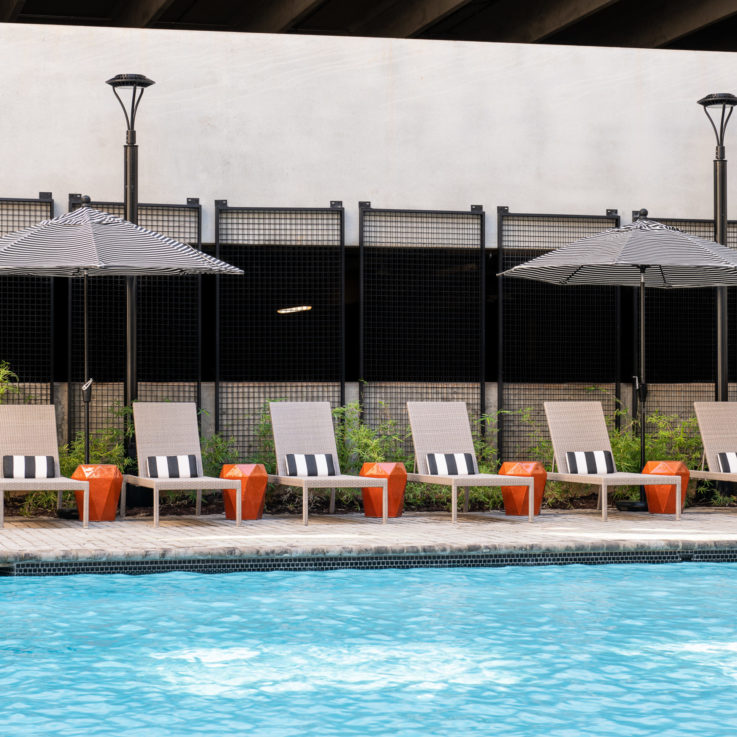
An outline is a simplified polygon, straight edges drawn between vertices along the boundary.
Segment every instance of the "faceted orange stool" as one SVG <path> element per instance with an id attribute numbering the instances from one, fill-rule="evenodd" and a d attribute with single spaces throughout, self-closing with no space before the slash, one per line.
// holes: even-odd
<path id="1" fill-rule="evenodd" d="M 674 484 L 668 485 L 645 485 L 645 489 L 647 498 L 648 510 L 651 514 L 676 514 L 676 488 Z M 648 461 L 643 468 L 642 474 L 681 476 L 681 497 L 682 511 L 685 506 L 686 492 L 690 477 L 690 473 L 685 464 L 679 461 Z"/>
<path id="2" fill-rule="evenodd" d="M 89 521 L 114 521 L 116 517 L 118 504 L 121 492 L 123 475 L 116 465 L 109 464 L 82 464 L 77 467 L 72 475 L 72 479 L 89 481 Z M 74 491 L 78 508 L 79 520 L 83 518 L 83 491 Z"/>
<path id="3" fill-rule="evenodd" d="M 504 475 L 528 477 L 534 477 L 534 515 L 539 515 L 547 477 L 547 473 L 542 464 L 535 462 L 504 462 L 498 472 L 499 475 Z M 502 486 L 502 491 L 505 514 L 511 516 L 527 516 L 529 512 L 528 488 L 521 486 Z"/>
<path id="4" fill-rule="evenodd" d="M 386 478 L 388 489 L 388 517 L 400 517 L 403 511 L 404 495 L 407 479 L 407 472 L 403 463 L 364 463 L 360 471 L 360 476 L 367 477 Z M 365 517 L 382 517 L 382 487 L 367 487 L 362 489 L 364 511 Z"/>
<path id="5" fill-rule="evenodd" d="M 241 487 L 241 501 L 242 519 L 247 520 L 262 519 L 267 481 L 267 474 L 265 468 L 262 464 L 227 464 L 222 467 L 220 478 L 231 479 L 239 479 Z M 224 489 L 223 494 L 226 519 L 232 520 L 236 519 L 236 489 Z"/>

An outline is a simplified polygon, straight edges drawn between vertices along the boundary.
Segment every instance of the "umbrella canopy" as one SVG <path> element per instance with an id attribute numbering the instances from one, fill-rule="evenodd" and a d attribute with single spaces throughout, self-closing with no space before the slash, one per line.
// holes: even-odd
<path id="1" fill-rule="evenodd" d="M 563 285 L 614 285 L 639 287 L 644 273 L 644 287 L 667 288 L 737 286 L 737 251 L 711 241 L 689 235 L 677 229 L 652 220 L 640 219 L 631 224 L 586 237 L 505 271 L 502 275 L 530 279 Z"/>
<path id="2" fill-rule="evenodd" d="M 640 287 L 640 325 L 639 376 L 634 377 L 639 399 L 641 464 L 645 464 L 645 406 L 647 397 L 645 349 L 645 287 L 668 288 L 723 287 L 737 285 L 737 252 L 715 242 L 689 235 L 675 228 L 642 217 L 631 224 L 586 237 L 505 271 L 502 276 L 530 279 L 560 285 L 599 285 Z M 640 499 L 644 502 L 644 491 Z"/>
<path id="3" fill-rule="evenodd" d="M 9 275 L 84 278 L 84 382 L 82 394 L 85 405 L 85 462 L 89 462 L 89 417 L 92 381 L 88 369 L 88 336 L 87 277 L 108 276 L 158 276 L 210 274 L 243 274 L 242 270 L 210 256 L 190 246 L 107 213 L 84 206 L 77 210 L 0 238 L 0 275 Z M 131 336 L 128 335 L 128 361 L 135 364 L 135 348 L 131 349 Z"/>
<path id="4" fill-rule="evenodd" d="M 180 242 L 107 213 L 88 207 L 83 207 L 72 212 L 0 238 L 0 273 L 21 275 L 58 277 L 99 276 L 142 276 L 221 273 L 242 274 L 241 270 Z"/>

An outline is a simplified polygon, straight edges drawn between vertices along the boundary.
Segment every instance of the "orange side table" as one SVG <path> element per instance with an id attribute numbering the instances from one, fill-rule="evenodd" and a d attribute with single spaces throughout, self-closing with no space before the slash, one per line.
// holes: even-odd
<path id="1" fill-rule="evenodd" d="M 499 475 L 534 477 L 534 514 L 539 516 L 547 477 L 547 473 L 544 467 L 539 462 L 504 462 L 499 469 Z M 527 516 L 529 507 L 528 488 L 521 486 L 503 487 L 502 491 L 505 514 L 511 516 Z"/>
<path id="2" fill-rule="evenodd" d="M 645 489 L 647 498 L 648 510 L 651 514 L 676 514 L 676 488 L 674 484 L 668 485 L 645 485 Z M 681 497 L 682 511 L 685 506 L 686 492 L 690 477 L 689 471 L 685 464 L 679 461 L 649 461 L 643 466 L 642 474 L 681 476 Z"/>
<path id="3" fill-rule="evenodd" d="M 122 486 L 122 474 L 117 466 L 110 464 L 81 464 L 74 471 L 72 478 L 76 480 L 84 480 L 89 482 L 89 521 L 114 521 L 116 517 L 118 504 Z M 78 508 L 79 520 L 83 518 L 83 491 L 74 491 Z"/>
<path id="4" fill-rule="evenodd" d="M 241 487 L 241 500 L 242 520 L 254 520 L 262 518 L 265 500 L 265 494 L 267 483 L 267 474 L 265 468 L 262 464 L 226 464 L 221 468 L 220 478 L 231 479 L 239 479 Z M 223 494 L 226 519 L 232 520 L 236 519 L 236 489 L 224 489 Z"/>
<path id="5" fill-rule="evenodd" d="M 400 517 L 403 511 L 404 495 L 407 479 L 407 472 L 403 463 L 380 463 L 364 463 L 359 474 L 364 477 L 386 478 L 388 489 L 388 517 Z M 382 517 L 382 487 L 364 487 L 362 492 L 365 517 Z"/>

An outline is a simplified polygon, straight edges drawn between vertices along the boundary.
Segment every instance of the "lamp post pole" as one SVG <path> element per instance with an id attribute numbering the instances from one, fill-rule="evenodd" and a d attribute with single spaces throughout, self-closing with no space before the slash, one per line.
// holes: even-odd
<path id="1" fill-rule="evenodd" d="M 127 126 L 124 150 L 124 218 L 130 222 L 138 224 L 138 148 L 136 142 L 135 120 L 137 109 L 145 89 L 155 83 L 141 74 L 120 74 L 106 81 L 111 87 L 123 110 Z M 136 375 L 137 353 L 136 277 L 128 276 L 126 280 L 126 354 L 125 405 L 130 407 L 137 396 L 137 379 Z M 128 107 L 119 94 L 119 90 L 130 91 L 130 101 Z"/>
<path id="2" fill-rule="evenodd" d="M 727 125 L 737 102 L 737 97 L 729 93 L 718 93 L 708 95 L 697 102 L 702 105 L 716 135 L 716 150 L 714 162 L 714 240 L 723 245 L 727 245 L 727 161 L 725 157 L 724 137 Z M 726 287 L 716 287 L 717 368 L 716 387 L 715 395 L 716 401 L 728 401 L 729 364 L 728 357 L 728 292 Z"/>

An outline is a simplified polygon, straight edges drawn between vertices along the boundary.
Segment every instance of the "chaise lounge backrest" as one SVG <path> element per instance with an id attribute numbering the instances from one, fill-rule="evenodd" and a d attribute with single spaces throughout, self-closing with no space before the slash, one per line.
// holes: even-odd
<path id="1" fill-rule="evenodd" d="M 544 406 L 552 442 L 557 469 L 561 473 L 570 473 L 565 453 L 576 451 L 611 450 L 611 444 L 601 403 L 594 401 L 563 401 L 561 402 L 545 402 Z"/>
<path id="2" fill-rule="evenodd" d="M 139 476 L 149 478 L 149 473 L 147 459 L 152 456 L 194 454 L 196 458 L 198 474 L 203 475 L 199 431 L 197 421 L 196 403 L 156 402 L 134 402 L 133 408 L 139 471 Z"/>
<path id="3" fill-rule="evenodd" d="M 290 454 L 332 454 L 336 475 L 340 473 L 330 402 L 269 402 L 275 447 L 278 475 L 287 476 L 285 455 Z"/>
<path id="4" fill-rule="evenodd" d="M 0 460 L 7 455 L 38 455 L 53 456 L 55 464 L 55 476 L 60 477 L 55 407 L 51 405 L 0 405 Z"/>
<path id="5" fill-rule="evenodd" d="M 462 402 L 406 402 L 410 421 L 415 452 L 415 468 L 419 474 L 428 474 L 427 455 L 431 453 L 472 453 L 474 461 L 474 469 L 478 474 L 478 469 L 466 404 Z"/>
<path id="6" fill-rule="evenodd" d="M 737 403 L 731 402 L 694 402 L 694 407 L 701 435 L 708 468 L 711 472 L 719 472 L 720 468 L 717 457 L 719 452 L 737 452 Z"/>

